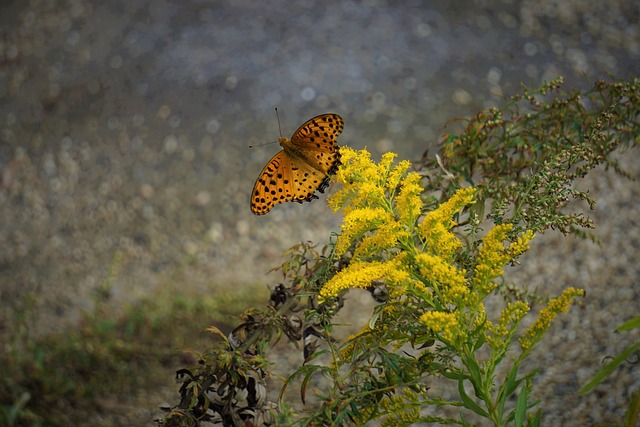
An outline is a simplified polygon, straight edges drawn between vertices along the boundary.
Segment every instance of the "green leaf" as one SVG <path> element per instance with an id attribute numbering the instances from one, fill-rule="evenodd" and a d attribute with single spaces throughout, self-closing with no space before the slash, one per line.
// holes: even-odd
<path id="1" fill-rule="evenodd" d="M 608 376 L 628 357 L 640 348 L 640 342 L 629 347 L 624 350 L 602 368 L 578 393 L 580 396 L 588 392 L 601 382 Z"/>
<path id="2" fill-rule="evenodd" d="M 295 372 L 286 380 L 281 389 L 278 399 L 281 403 L 285 392 L 289 385 L 299 376 L 304 374 L 304 379 L 301 385 L 301 396 L 303 403 L 305 398 L 306 392 L 306 386 L 313 374 L 318 371 L 324 371 L 328 369 L 318 365 L 304 365 Z"/>
<path id="3" fill-rule="evenodd" d="M 311 371 L 307 372 L 302 382 L 300 390 L 300 395 L 302 403 L 305 404 L 306 402 L 306 389 L 307 385 L 311 379 L 315 371 Z"/>
<path id="4" fill-rule="evenodd" d="M 483 383 L 483 376 L 478 362 L 475 358 L 471 357 L 466 357 L 464 362 L 468 369 L 470 374 L 470 379 L 472 386 L 473 384 L 475 394 L 481 399 L 485 399 L 485 394 L 483 389 L 478 387 Z"/>
<path id="5" fill-rule="evenodd" d="M 385 305 L 381 305 L 375 308 L 373 312 L 368 324 L 369 328 L 373 331 L 375 329 L 375 325 L 380 317 L 382 313 L 382 309 Z"/>
<path id="6" fill-rule="evenodd" d="M 616 332 L 626 331 L 638 328 L 640 327 L 640 316 L 635 318 L 634 318 L 627 321 L 622 324 L 615 329 Z"/>
<path id="7" fill-rule="evenodd" d="M 486 418 L 490 418 L 489 417 L 488 413 L 483 409 L 468 396 L 464 388 L 463 380 L 458 380 L 458 389 L 462 402 L 465 407 Z"/>
<path id="8" fill-rule="evenodd" d="M 516 364 L 509 373 L 502 386 L 500 387 L 497 398 L 497 402 L 499 414 L 500 419 L 503 419 L 504 409 L 506 402 L 510 396 L 514 393 L 516 389 L 521 382 L 521 380 L 515 380 L 518 372 L 518 367 Z"/>
<path id="9" fill-rule="evenodd" d="M 441 373 L 445 378 L 456 380 L 462 380 L 467 379 L 467 376 L 462 373 L 458 371 L 443 370 Z"/>
<path id="10" fill-rule="evenodd" d="M 632 396 L 627 408 L 625 416 L 625 422 L 624 427 L 630 427 L 637 426 L 638 418 L 639 413 L 640 415 L 640 392 L 635 392 Z"/>
<path id="11" fill-rule="evenodd" d="M 523 427 L 527 408 L 527 403 L 529 392 L 529 388 L 526 386 L 524 386 L 521 391 L 519 395 L 516 403 L 515 418 L 515 427 Z"/>
<path id="12" fill-rule="evenodd" d="M 486 337 L 484 334 L 480 334 L 477 341 L 474 344 L 473 348 L 473 352 L 475 352 L 479 350 L 485 342 L 486 341 Z"/>
<path id="13" fill-rule="evenodd" d="M 539 411 L 536 411 L 535 415 L 532 421 L 528 424 L 529 426 L 530 427 L 539 427 L 541 424 L 541 415 L 542 411 L 541 410 L 537 410 Z"/>

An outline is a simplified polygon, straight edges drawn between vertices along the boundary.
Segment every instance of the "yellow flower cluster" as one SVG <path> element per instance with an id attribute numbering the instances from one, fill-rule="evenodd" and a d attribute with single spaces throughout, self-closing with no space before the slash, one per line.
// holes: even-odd
<path id="1" fill-rule="evenodd" d="M 408 171 L 411 166 L 411 162 L 404 160 L 398 163 L 388 174 L 386 181 L 386 189 L 393 191 L 400 185 L 401 180 L 406 172 Z M 387 159 L 385 156 L 389 155 L 389 157 L 392 161 L 395 157 L 395 153 L 386 153 L 382 158 L 381 165 L 383 165 Z M 386 169 L 389 169 L 391 165 L 391 161 L 386 165 Z"/>
<path id="2" fill-rule="evenodd" d="M 346 184 L 327 200 L 331 209 L 335 212 L 341 209 L 346 213 L 358 207 L 373 206 L 383 204 L 385 199 L 384 188 L 373 182 L 368 181 L 360 182 L 357 181 L 350 184 Z"/>
<path id="3" fill-rule="evenodd" d="M 504 347 L 505 340 L 511 332 L 515 330 L 515 327 L 529 311 L 530 309 L 529 305 L 525 302 L 521 301 L 517 301 L 513 303 L 508 303 L 506 307 L 502 310 L 500 317 L 497 324 L 487 321 L 486 326 L 486 339 L 488 344 L 495 349 L 500 349 Z"/>
<path id="4" fill-rule="evenodd" d="M 397 266 L 407 272 L 408 272 L 406 279 L 393 281 L 393 286 L 387 286 L 388 291 L 391 299 L 398 299 L 404 295 L 406 295 L 409 290 L 421 296 L 422 299 L 432 295 L 432 291 L 410 273 L 413 271 L 414 260 L 411 254 L 407 251 L 403 251 L 393 258 L 393 262 L 395 262 Z M 390 304 L 388 307 L 392 312 L 394 310 L 394 306 Z"/>
<path id="5" fill-rule="evenodd" d="M 381 160 L 376 167 L 377 171 L 378 179 L 383 178 L 385 181 L 388 177 L 394 160 L 397 156 L 397 154 L 392 152 L 388 152 L 383 154 Z M 399 180 L 404 172 L 408 169 L 408 167 L 400 171 L 400 174 L 397 179 Z"/>
<path id="6" fill-rule="evenodd" d="M 508 234 L 513 228 L 512 224 L 499 224 L 490 230 L 483 240 L 482 245 L 477 257 L 474 277 L 472 281 L 472 287 L 480 292 L 481 295 L 485 295 L 491 292 L 497 286 L 491 281 L 495 278 L 503 275 L 503 269 L 507 262 L 529 249 L 529 244 L 535 235 L 532 231 L 528 230 L 520 236 L 505 249 L 504 242 L 508 238 Z"/>
<path id="7" fill-rule="evenodd" d="M 356 242 L 362 238 L 354 253 L 354 260 L 361 260 L 385 250 L 400 246 L 398 242 L 411 239 L 411 230 L 420 214 L 422 206 L 420 195 L 423 189 L 420 185 L 420 176 L 415 173 L 406 174 L 411 162 L 403 161 L 394 167 L 393 163 L 396 153 L 385 153 L 377 165 L 371 160 L 370 155 L 366 150 L 356 151 L 345 146 L 341 151 L 342 157 L 342 165 L 336 175 L 336 181 L 343 184 L 342 188 L 329 199 L 329 203 L 333 210 L 343 209 L 345 217 L 336 245 L 336 255 L 341 256 Z M 393 200 L 396 196 L 394 208 Z"/>
<path id="8" fill-rule="evenodd" d="M 402 395 L 394 394 L 387 395 L 380 401 L 380 405 L 389 415 L 382 421 L 381 426 L 384 427 L 393 427 L 411 425 L 419 421 L 420 414 L 419 405 L 407 405 L 407 402 L 417 403 L 419 399 L 419 395 L 408 388 L 404 388 L 402 391 Z"/>
<path id="9" fill-rule="evenodd" d="M 346 213 L 353 209 L 374 206 L 382 206 L 392 211 L 392 206 L 388 203 L 390 199 L 396 196 L 396 192 L 399 188 L 397 205 L 398 213 L 401 222 L 408 224 L 419 216 L 422 206 L 420 196 L 422 189 L 420 182 L 421 177 L 416 173 L 406 174 L 412 163 L 403 160 L 394 166 L 395 153 L 385 153 L 379 163 L 375 164 L 371 159 L 370 153 L 365 150 L 356 151 L 348 147 L 341 147 L 341 165 L 334 178 L 335 182 L 342 184 L 342 188 L 329 198 L 328 203 L 334 211 L 341 209 Z"/>
<path id="10" fill-rule="evenodd" d="M 477 289 L 488 286 L 489 282 L 493 279 L 503 274 L 503 267 L 509 261 L 510 257 L 506 251 L 503 242 L 507 237 L 507 233 L 513 228 L 513 224 L 500 224 L 491 229 L 483 240 L 482 244 L 477 257 L 477 264 L 475 270 L 475 274 L 472 282 L 472 286 Z M 491 289 L 486 289 L 484 293 L 489 293 Z"/>
<path id="11" fill-rule="evenodd" d="M 508 246 L 512 257 L 516 257 L 522 254 L 530 249 L 530 244 L 531 240 L 535 237 L 535 233 L 531 230 L 527 230 L 512 243 Z"/>
<path id="12" fill-rule="evenodd" d="M 427 311 L 420 317 L 420 321 L 445 341 L 451 343 L 455 341 L 459 338 L 466 338 L 466 335 L 462 329 L 455 314 L 439 311 Z"/>
<path id="13" fill-rule="evenodd" d="M 578 296 L 584 296 L 584 290 L 571 287 L 563 291 L 562 295 L 549 301 L 548 305 L 540 311 L 538 319 L 528 328 L 520 339 L 520 343 L 523 351 L 529 351 L 539 341 L 550 326 L 552 322 L 559 313 L 568 311 L 570 305 L 573 299 Z"/>
<path id="14" fill-rule="evenodd" d="M 436 209 L 426 214 L 419 227 L 419 232 L 424 241 L 425 250 L 432 254 L 436 254 L 447 259 L 451 259 L 456 250 L 460 248 L 462 244 L 450 230 L 457 224 L 452 217 L 464 207 L 474 203 L 475 190 L 472 186 L 468 188 L 460 189 L 447 201 L 443 203 Z"/>
<path id="15" fill-rule="evenodd" d="M 465 270 L 459 270 L 453 265 L 441 257 L 425 253 L 416 255 L 415 260 L 421 274 L 426 280 L 440 284 L 447 288 L 465 287 Z"/>
<path id="16" fill-rule="evenodd" d="M 448 304 L 453 304 L 463 306 L 468 305 L 469 301 L 469 297 L 470 291 L 466 284 L 457 284 L 441 290 L 440 296 L 443 303 Z"/>
<path id="17" fill-rule="evenodd" d="M 375 164 L 371 161 L 370 153 L 366 150 L 357 151 L 347 146 L 340 148 L 341 160 L 341 165 L 335 176 L 336 181 L 344 185 L 350 184 L 354 182 L 369 181 L 374 181 L 379 178 L 379 174 Z"/>
<path id="18" fill-rule="evenodd" d="M 410 276 L 406 269 L 402 267 L 398 261 L 393 259 L 385 262 L 376 261 L 368 262 L 353 262 L 330 279 L 321 290 L 318 297 L 322 301 L 330 297 L 334 297 L 344 290 L 351 288 L 359 288 L 366 289 L 370 287 L 373 280 L 383 280 L 387 286 L 399 285 L 411 281 Z"/>
<path id="19" fill-rule="evenodd" d="M 380 227 L 393 221 L 391 214 L 381 207 L 363 207 L 363 208 L 352 210 L 346 214 L 341 227 L 342 233 L 338 238 L 336 244 L 336 255 L 340 256 L 346 252 L 354 241 L 369 231 Z"/>
<path id="20" fill-rule="evenodd" d="M 347 147 L 341 147 L 341 166 L 336 173 L 334 180 L 344 186 L 327 200 L 329 205 L 334 211 L 341 209 L 346 213 L 353 209 L 369 206 L 383 205 L 385 201 L 385 189 L 383 184 L 389 172 L 389 168 L 396 154 L 392 153 L 386 153 L 378 165 L 373 162 L 368 151 L 364 150 L 357 151 Z"/>
<path id="21" fill-rule="evenodd" d="M 354 260 L 360 260 L 380 252 L 386 249 L 390 249 L 398 246 L 398 242 L 408 238 L 412 235 L 406 229 L 400 228 L 398 222 L 392 221 L 382 225 L 372 234 L 363 238 L 355 250 L 353 257 Z M 344 234 L 338 237 L 338 242 L 340 242 L 341 238 Z M 336 251 L 339 255 L 338 246 L 336 246 Z"/>
<path id="22" fill-rule="evenodd" d="M 399 219 L 400 222 L 412 228 L 413 226 L 420 215 L 422 210 L 423 204 L 422 200 L 420 196 L 423 191 L 423 187 L 419 184 L 421 179 L 420 175 L 414 172 L 410 172 L 402 182 L 398 196 L 396 198 L 396 207 Z"/>
<path id="23" fill-rule="evenodd" d="M 456 224 L 451 217 L 474 200 L 475 188 L 461 189 L 437 209 L 427 214 L 419 226 L 419 233 L 423 240 L 422 250 L 416 246 L 413 229 L 423 210 L 421 178 L 418 173 L 407 173 L 411 163 L 405 160 L 394 166 L 393 162 L 396 155 L 392 153 L 385 154 L 377 165 L 372 161 L 369 153 L 365 150 L 358 151 L 345 147 L 342 151 L 342 165 L 335 178 L 344 187 L 329 199 L 333 210 L 343 209 L 345 216 L 335 247 L 336 255 L 343 256 L 356 242 L 351 265 L 337 274 L 326 284 L 321 292 L 321 298 L 333 296 L 350 287 L 368 288 L 372 280 L 383 280 L 389 286 L 389 293 L 392 298 L 399 297 L 410 288 L 425 296 L 433 293 L 423 283 L 410 276 L 418 269 L 427 283 L 433 283 L 442 301 L 448 305 L 465 300 L 469 291 L 465 281 L 465 271 L 457 269 L 451 262 L 455 253 L 463 244 L 450 230 Z M 373 256 L 380 256 L 387 250 L 388 261 L 365 262 Z"/>
<path id="24" fill-rule="evenodd" d="M 350 288 L 370 288 L 372 281 L 383 281 L 387 287 L 391 301 L 401 301 L 404 296 L 412 295 L 421 299 L 428 306 L 457 308 L 459 317 L 442 311 L 427 312 L 422 320 L 447 341 L 464 333 L 457 322 L 478 326 L 487 319 L 482 300 L 491 290 L 491 281 L 502 273 L 503 267 L 509 260 L 527 250 L 534 233 L 526 232 L 507 247 L 503 243 L 512 229 L 510 225 L 498 225 L 486 235 L 478 255 L 472 286 L 467 282 L 465 270 L 457 268 L 453 260 L 462 243 L 451 230 L 456 224 L 454 215 L 475 202 L 476 188 L 460 188 L 451 198 L 429 213 L 418 223 L 423 208 L 421 178 L 417 173 L 408 172 L 411 163 L 404 161 L 394 166 L 395 153 L 386 153 L 378 164 L 374 163 L 366 150 L 356 151 L 346 147 L 342 151 L 342 165 L 335 179 L 344 185 L 329 201 L 334 210 L 342 209 L 345 216 L 335 247 L 336 255 L 341 256 L 354 246 L 351 264 L 332 277 L 319 292 L 320 301 L 333 297 Z M 493 335 L 501 335 L 506 326 L 499 322 Z M 508 311 L 502 314 L 512 320 L 515 312 Z M 388 304 L 389 311 L 396 306 Z M 439 303 L 432 300 L 434 296 L 438 298 Z"/>

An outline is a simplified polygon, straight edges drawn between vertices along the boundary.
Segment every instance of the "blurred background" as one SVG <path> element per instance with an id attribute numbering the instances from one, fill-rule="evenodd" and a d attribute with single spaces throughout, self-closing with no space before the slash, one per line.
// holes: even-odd
<path id="1" fill-rule="evenodd" d="M 249 210 L 249 194 L 261 168 L 280 147 L 276 144 L 250 149 L 249 145 L 274 141 L 280 136 L 273 107 L 278 107 L 284 137 L 289 137 L 302 122 L 318 114 L 335 111 L 345 119 L 345 129 L 338 142 L 356 148 L 368 147 L 376 160 L 386 150 L 398 153 L 400 159 L 418 160 L 429 147 L 432 156 L 447 120 L 502 103 L 503 97 L 521 93 L 521 83 L 533 87 L 563 74 L 566 88 L 588 88 L 599 78 L 632 79 L 640 75 L 640 3 L 635 1 L 548 0 L 522 1 L 279 1 L 174 1 L 4 0 L 0 5 L 0 314 L 2 333 L 11 332 L 13 314 L 27 304 L 34 312 L 32 330 L 39 335 L 73 328 L 82 312 L 92 309 L 97 294 L 104 293 L 115 313 L 124 304 L 171 289 L 211 295 L 243 286 L 271 284 L 280 277 L 266 272 L 281 261 L 283 251 L 299 241 L 326 242 L 341 220 L 328 209 L 322 196 L 312 203 L 279 205 L 266 216 L 256 217 Z M 519 277 L 549 293 L 570 285 L 587 288 L 586 312 L 574 314 L 558 330 L 567 332 L 540 354 L 541 360 L 567 361 L 547 370 L 546 400 L 560 403 L 546 412 L 546 424 L 574 419 L 578 411 L 586 421 L 620 414 L 624 403 L 614 399 L 638 389 L 637 375 L 622 374 L 611 396 L 570 402 L 569 398 L 599 366 L 601 356 L 622 350 L 625 341 L 611 342 L 610 329 L 640 311 L 638 288 L 638 184 L 600 169 L 584 188 L 592 188 L 598 204 L 594 215 L 603 244 L 543 235 L 527 257 L 537 263 Z M 558 379 L 579 355 L 585 358 L 584 372 L 572 369 L 567 380 Z M 625 156 L 632 177 L 639 177 L 637 163 Z M 572 357 L 560 352 L 559 343 L 570 346 Z"/>

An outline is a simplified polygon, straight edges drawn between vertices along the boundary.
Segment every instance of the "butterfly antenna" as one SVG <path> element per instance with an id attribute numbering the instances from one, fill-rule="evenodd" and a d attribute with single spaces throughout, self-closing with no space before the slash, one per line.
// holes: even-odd
<path id="1" fill-rule="evenodd" d="M 275 107 L 275 111 L 276 113 L 277 119 L 279 130 L 280 135 L 281 139 L 283 137 L 282 134 L 280 121 L 278 112 L 277 107 Z"/>
<path id="2" fill-rule="evenodd" d="M 249 145 L 248 148 L 252 148 L 251 149 L 268 145 L 277 143 L 280 141 L 268 141 L 270 142 L 266 142 L 254 145 Z"/>
<path id="3" fill-rule="evenodd" d="M 277 143 L 280 141 L 270 141 L 268 142 L 267 142 L 255 145 L 249 145 L 249 147 L 250 149 L 263 146 L 268 145 L 275 143 Z M 278 111 L 276 106 L 275 111 L 276 113 L 279 130 L 280 136 L 282 139 L 282 133 L 281 128 Z"/>

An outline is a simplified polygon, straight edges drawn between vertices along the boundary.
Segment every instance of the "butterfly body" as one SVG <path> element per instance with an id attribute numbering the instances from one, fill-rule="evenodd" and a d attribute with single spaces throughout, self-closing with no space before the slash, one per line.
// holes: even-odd
<path id="1" fill-rule="evenodd" d="M 251 198 L 251 211 L 257 215 L 263 215 L 270 211 L 275 205 L 289 201 L 294 201 L 300 203 L 316 199 L 315 190 L 322 192 L 328 186 L 329 175 L 335 173 L 340 163 L 340 155 L 336 137 L 342 132 L 344 125 L 342 118 L 336 114 L 331 113 L 314 117 L 300 126 L 290 139 L 278 138 L 283 149 L 273 157 L 263 169 L 255 183 Z"/>

